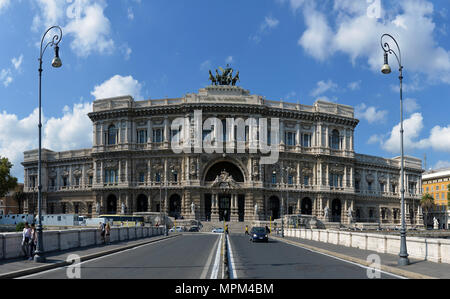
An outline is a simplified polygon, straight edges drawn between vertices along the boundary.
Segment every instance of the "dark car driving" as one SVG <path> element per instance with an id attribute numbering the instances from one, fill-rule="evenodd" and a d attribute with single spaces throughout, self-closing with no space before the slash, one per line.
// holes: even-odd
<path id="1" fill-rule="evenodd" d="M 194 226 L 190 228 L 189 231 L 190 232 L 199 232 L 199 227 L 198 226 Z"/>
<path id="2" fill-rule="evenodd" d="M 265 227 L 253 227 L 250 233 L 250 241 L 254 242 L 257 241 L 261 241 L 268 242 L 268 233 Z"/>

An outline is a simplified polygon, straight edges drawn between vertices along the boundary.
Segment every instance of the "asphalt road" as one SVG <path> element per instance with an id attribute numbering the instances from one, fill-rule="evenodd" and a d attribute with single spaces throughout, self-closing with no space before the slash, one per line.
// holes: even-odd
<path id="1" fill-rule="evenodd" d="M 220 234 L 185 233 L 175 238 L 159 241 L 92 260 L 84 262 L 79 265 L 80 279 L 202 279 L 221 278 L 219 246 Z M 276 240 L 271 239 L 268 243 L 253 243 L 243 234 L 231 234 L 229 238 L 232 250 L 235 274 L 238 279 L 368 279 L 367 268 Z M 66 279 L 69 268 L 65 267 L 26 277 L 36 279 Z M 381 272 L 381 278 L 399 278 Z"/>
<path id="2" fill-rule="evenodd" d="M 219 243 L 220 235 L 204 234 L 184 234 L 178 237 L 156 242 L 129 250 L 124 251 L 81 263 L 80 279 L 198 279 L 211 278 L 216 259 L 217 249 Z M 68 267 L 57 269 L 26 277 L 34 279 L 66 279 Z M 221 278 L 221 273 L 216 269 L 218 277 Z"/>
<path id="3" fill-rule="evenodd" d="M 279 241 L 269 239 L 269 243 L 253 243 L 243 234 L 230 234 L 230 243 L 234 259 L 236 275 L 238 279 L 368 279 L 367 273 L 367 269 L 348 262 L 314 252 L 292 245 Z M 381 279 L 391 279 L 396 277 L 387 274 L 381 273 Z"/>

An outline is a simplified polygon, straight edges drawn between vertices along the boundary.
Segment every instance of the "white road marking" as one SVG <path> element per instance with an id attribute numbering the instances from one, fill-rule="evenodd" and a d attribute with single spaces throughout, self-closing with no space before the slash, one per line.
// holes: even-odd
<path id="1" fill-rule="evenodd" d="M 207 274 L 211 266 L 212 260 L 215 250 L 216 247 L 219 242 L 220 238 L 218 237 L 212 248 L 211 252 L 207 260 L 207 262 L 204 267 L 204 268 L 200 277 L 200 279 L 206 279 Z"/>
<path id="2" fill-rule="evenodd" d="M 210 279 L 217 279 L 218 275 L 219 268 L 220 262 L 220 258 L 221 246 L 222 242 L 223 234 L 221 234 L 219 243 L 217 247 L 217 249 L 214 266 L 212 271 Z"/>
<path id="3" fill-rule="evenodd" d="M 231 267 L 231 269 L 229 269 L 230 273 L 230 278 L 233 279 L 238 279 L 235 269 L 235 265 L 233 253 L 231 244 L 231 240 L 228 235 L 227 238 L 228 247 L 229 261 L 229 267 Z"/>

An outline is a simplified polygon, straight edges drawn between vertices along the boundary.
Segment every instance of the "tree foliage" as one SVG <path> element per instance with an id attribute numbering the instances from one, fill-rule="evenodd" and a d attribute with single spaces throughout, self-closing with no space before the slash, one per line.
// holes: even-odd
<path id="1" fill-rule="evenodd" d="M 434 199 L 429 193 L 424 193 L 420 202 L 420 204 L 423 210 L 427 212 L 433 208 L 434 206 Z"/>
<path id="2" fill-rule="evenodd" d="M 16 188 L 17 184 L 17 178 L 11 176 L 10 171 L 13 165 L 13 164 L 9 162 L 8 158 L 0 157 L 0 197 L 4 197 L 8 192 Z"/>

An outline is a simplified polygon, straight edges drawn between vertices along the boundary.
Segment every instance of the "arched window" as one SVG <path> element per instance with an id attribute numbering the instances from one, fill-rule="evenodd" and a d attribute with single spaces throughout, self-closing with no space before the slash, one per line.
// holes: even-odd
<path id="1" fill-rule="evenodd" d="M 114 125 L 110 125 L 108 129 L 108 145 L 115 145 L 116 143 L 116 139 L 117 131 L 115 126 Z"/>
<path id="2" fill-rule="evenodd" d="M 340 147 L 340 138 L 339 131 L 335 129 L 332 131 L 332 135 L 330 136 L 331 140 L 330 145 L 332 149 L 339 149 Z"/>

